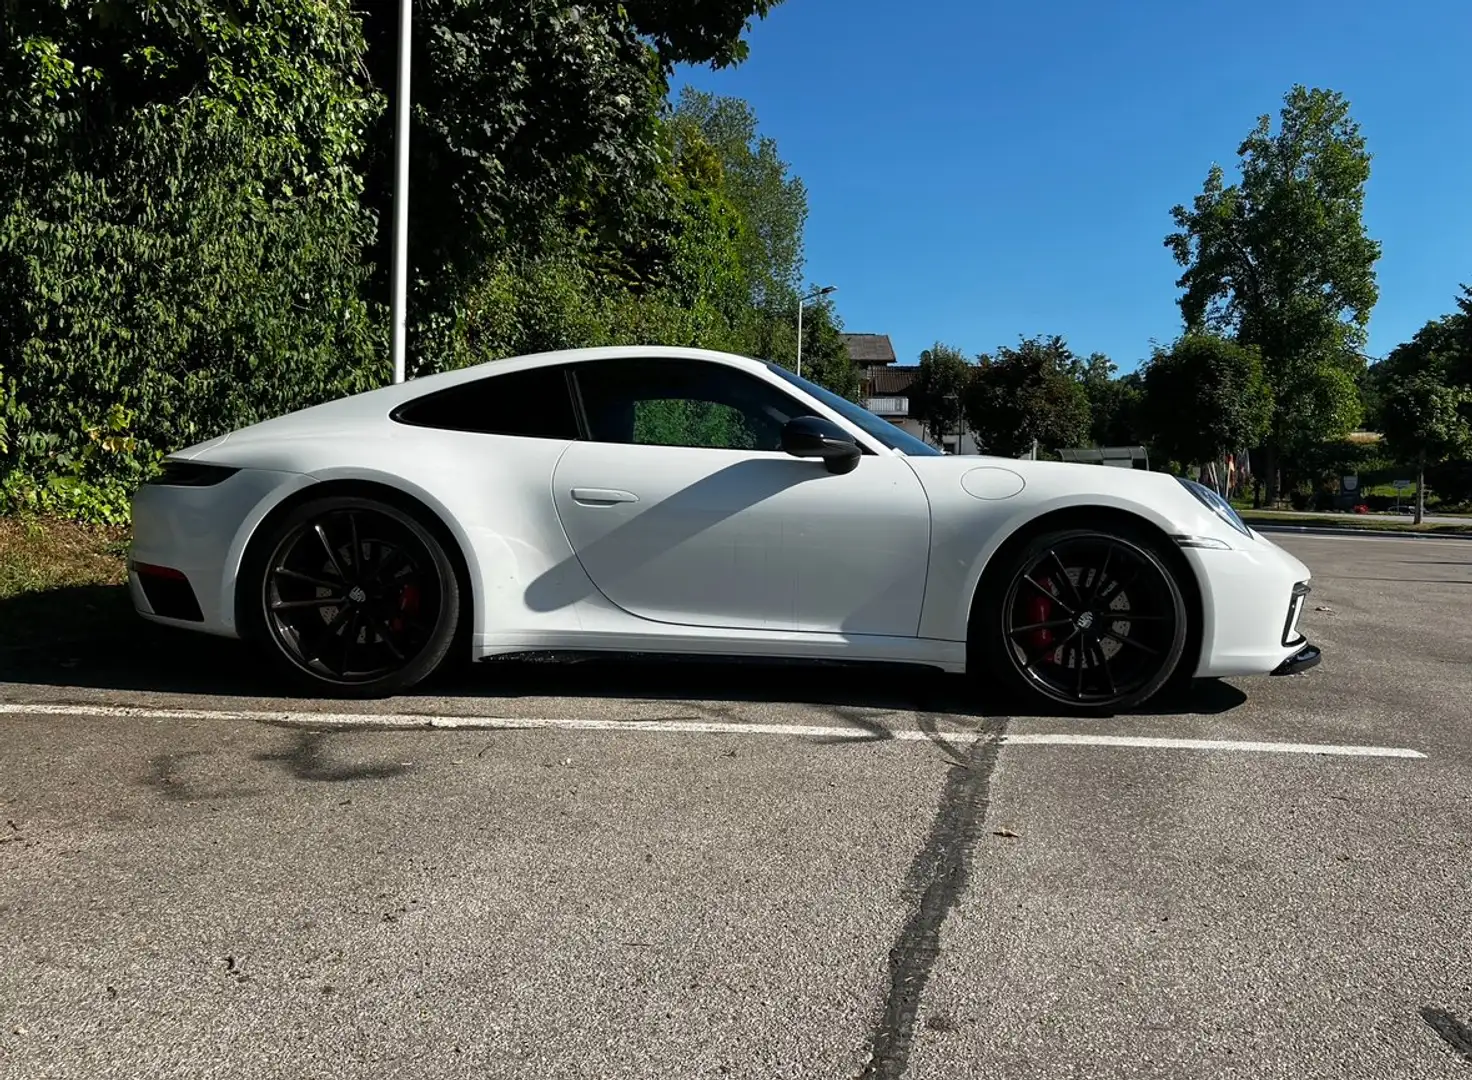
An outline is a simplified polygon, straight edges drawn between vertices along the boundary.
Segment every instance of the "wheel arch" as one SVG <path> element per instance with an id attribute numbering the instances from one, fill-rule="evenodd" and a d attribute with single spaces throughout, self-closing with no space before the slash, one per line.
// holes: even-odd
<path id="1" fill-rule="evenodd" d="M 254 526 L 245 539 L 235 571 L 231 602 L 236 628 L 244 626 L 241 606 L 244 601 L 243 579 L 259 549 L 260 542 L 279 521 L 298 507 L 316 499 L 337 496 L 352 496 L 377 499 L 411 515 L 441 543 L 456 573 L 461 596 L 461 610 L 454 648 L 467 656 L 479 606 L 473 550 L 445 507 L 427 493 L 383 478 L 358 476 L 322 479 L 294 490 L 271 507 Z"/>
<path id="2" fill-rule="evenodd" d="M 1195 673 L 1200 662 L 1205 630 L 1205 603 L 1203 589 L 1194 567 L 1167 531 L 1148 517 L 1123 507 L 1095 504 L 1075 504 L 1051 510 L 1022 522 L 997 545 L 985 561 L 970 600 L 966 622 L 967 668 L 973 670 L 978 621 L 989 600 L 989 592 L 1010 564 L 1010 560 L 1031 540 L 1045 533 L 1068 528 L 1097 528 L 1104 523 L 1112 523 L 1141 532 L 1153 542 L 1181 588 L 1188 612 L 1188 636 L 1177 670 L 1178 675 Z"/>

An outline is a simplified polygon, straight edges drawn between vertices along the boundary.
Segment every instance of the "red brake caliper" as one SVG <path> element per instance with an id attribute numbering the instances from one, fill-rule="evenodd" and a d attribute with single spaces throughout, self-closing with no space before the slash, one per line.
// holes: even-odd
<path id="1" fill-rule="evenodd" d="M 1028 599 L 1026 607 L 1027 620 L 1031 623 L 1040 623 L 1050 621 L 1053 617 L 1054 606 L 1052 600 L 1044 596 L 1038 595 Z M 1041 628 L 1030 632 L 1031 642 L 1036 648 L 1045 652 L 1045 659 L 1050 662 L 1054 659 L 1051 647 L 1055 637 L 1050 629 Z M 1044 588 L 1053 589 L 1050 579 L 1044 578 L 1038 581 Z"/>
<path id="2" fill-rule="evenodd" d="M 406 584 L 400 588 L 398 608 L 400 615 L 391 620 L 390 626 L 396 633 L 403 630 L 405 622 L 404 616 L 415 616 L 419 610 L 420 592 L 417 586 L 412 584 Z"/>

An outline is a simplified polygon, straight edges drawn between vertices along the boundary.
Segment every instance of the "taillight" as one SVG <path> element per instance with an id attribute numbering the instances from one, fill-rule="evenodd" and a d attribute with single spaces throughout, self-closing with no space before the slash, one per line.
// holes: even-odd
<path id="1" fill-rule="evenodd" d="M 166 460 L 163 464 L 160 474 L 149 480 L 149 484 L 158 486 L 204 487 L 216 485 L 238 472 L 238 468 L 179 460 Z"/>

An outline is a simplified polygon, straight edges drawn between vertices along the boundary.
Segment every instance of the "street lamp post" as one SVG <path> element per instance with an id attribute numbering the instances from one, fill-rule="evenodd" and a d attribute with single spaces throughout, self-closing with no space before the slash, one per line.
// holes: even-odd
<path id="1" fill-rule="evenodd" d="M 797 345 L 796 368 L 795 372 L 800 378 L 801 374 L 802 328 L 804 306 L 808 301 L 824 295 L 830 294 L 836 290 L 836 286 L 825 286 L 801 298 L 798 303 L 797 320 Z"/>
<path id="2" fill-rule="evenodd" d="M 395 169 L 393 203 L 393 235 L 391 301 L 391 350 L 394 383 L 405 382 L 406 316 L 410 105 L 411 0 L 399 0 L 399 18 L 395 142 Z"/>

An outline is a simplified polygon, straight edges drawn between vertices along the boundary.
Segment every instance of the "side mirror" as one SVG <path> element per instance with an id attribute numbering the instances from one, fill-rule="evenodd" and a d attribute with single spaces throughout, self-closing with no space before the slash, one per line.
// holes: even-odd
<path id="1" fill-rule="evenodd" d="M 816 416 L 796 416 L 784 426 L 781 439 L 782 448 L 787 454 L 802 458 L 818 458 L 823 460 L 829 472 L 837 474 L 848 473 L 858 465 L 863 451 L 850 434 L 833 422 Z"/>

